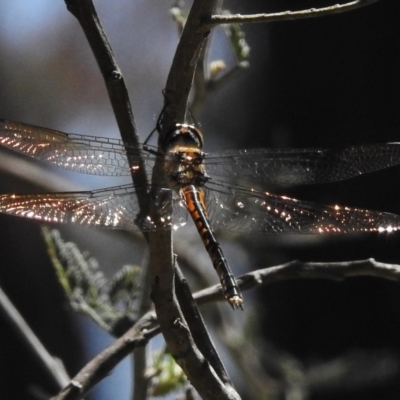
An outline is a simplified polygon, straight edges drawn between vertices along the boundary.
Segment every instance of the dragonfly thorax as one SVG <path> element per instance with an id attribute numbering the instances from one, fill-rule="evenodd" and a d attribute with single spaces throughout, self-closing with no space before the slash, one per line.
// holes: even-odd
<path id="1" fill-rule="evenodd" d="M 199 129 L 191 125 L 185 124 L 176 124 L 174 128 L 165 133 L 164 138 L 162 144 L 162 148 L 167 152 L 178 147 L 195 148 L 202 150 L 203 146 L 203 136 Z"/>
<path id="2" fill-rule="evenodd" d="M 204 158 L 204 154 L 200 149 L 180 146 L 177 146 L 169 152 L 165 161 L 166 172 L 173 187 L 182 187 L 188 185 L 196 185 L 203 186 L 209 178 L 205 170 L 203 162 Z"/>
<path id="3" fill-rule="evenodd" d="M 183 124 L 176 124 L 176 126 L 166 133 L 164 141 L 165 149 L 165 162 L 166 174 L 170 182 L 170 186 L 176 189 L 181 188 L 187 185 L 195 185 L 204 186 L 208 179 L 203 163 L 205 155 L 202 150 L 203 142 L 203 138 L 201 133 L 198 129 L 191 125 Z"/>

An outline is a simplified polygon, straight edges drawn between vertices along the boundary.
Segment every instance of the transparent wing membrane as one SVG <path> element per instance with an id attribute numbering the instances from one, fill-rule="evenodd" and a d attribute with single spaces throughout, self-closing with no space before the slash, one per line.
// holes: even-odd
<path id="1" fill-rule="evenodd" d="M 111 176 L 131 176 L 127 153 L 132 161 L 132 171 L 139 170 L 139 148 L 129 145 L 125 148 L 122 141 L 117 139 L 86 136 L 65 133 L 11 121 L 0 120 L 0 144 L 5 147 L 23 153 L 39 160 L 52 163 L 61 168 L 87 174 Z M 148 167 L 152 166 L 153 156 L 145 152 L 143 156 L 147 161 Z"/>
<path id="2" fill-rule="evenodd" d="M 39 220 L 44 222 L 67 223 L 84 226 L 133 231 L 140 229 L 145 231 L 165 227 L 176 229 L 187 222 L 187 211 L 182 203 L 180 198 L 176 197 L 172 199 L 173 216 L 165 217 L 163 223 L 155 225 L 148 216 L 144 216 L 136 223 L 139 212 L 138 201 L 132 184 L 92 191 L 18 195 L 0 195 L 0 211 L 7 214 Z"/>
<path id="3" fill-rule="evenodd" d="M 254 182 L 273 182 L 284 185 L 293 184 L 307 184 L 336 181 L 389 167 L 400 163 L 400 143 L 357 146 L 339 149 L 283 149 L 278 150 L 264 149 L 229 151 L 206 155 L 204 160 L 207 176 L 203 176 L 194 183 L 205 187 L 205 204 L 212 228 L 244 232 L 342 233 L 394 231 L 400 228 L 400 216 L 382 212 L 335 206 L 325 206 L 258 191 L 247 187 L 234 185 L 232 181 L 250 180 Z M 140 229 L 149 230 L 165 226 L 177 228 L 186 222 L 187 214 L 184 201 L 179 188 L 187 183 L 176 183 L 181 174 L 185 178 L 202 170 L 197 166 L 192 168 L 189 164 L 200 158 L 193 157 L 194 152 L 189 152 L 191 157 L 180 157 L 185 164 L 178 174 L 165 183 L 159 182 L 159 186 L 170 187 L 176 185 L 176 190 L 172 190 L 172 216 L 165 216 L 161 224 L 156 224 L 145 214 L 138 218 L 139 208 L 135 190 L 129 185 L 87 192 L 0 196 L 0 212 L 51 222 L 62 222 L 88 226 L 122 229 L 130 231 L 138 229 L 135 221 L 140 220 Z M 133 168 L 139 168 L 139 148 L 124 145 L 120 140 L 69 134 L 11 121 L 0 120 L 0 144 L 9 148 L 73 171 L 101 175 L 130 175 L 128 156 L 133 162 Z M 144 153 L 146 166 L 152 166 L 156 152 Z M 166 165 L 175 163 L 176 159 L 168 154 L 164 156 Z M 184 125 L 184 133 L 190 131 L 190 127 Z"/>
<path id="4" fill-rule="evenodd" d="M 376 171 L 400 164 L 400 143 L 387 143 L 383 144 L 356 146 L 338 149 L 257 149 L 247 150 L 227 151 L 209 154 L 205 160 L 206 170 L 211 176 L 244 179 L 259 182 L 268 182 L 286 186 L 289 185 L 312 184 L 330 182 L 348 179 L 366 173 Z"/>
<path id="5" fill-rule="evenodd" d="M 355 146 L 338 149 L 269 149 L 231 150 L 206 155 L 205 162 L 207 173 L 211 176 L 251 180 L 257 182 L 268 182 L 283 185 L 311 184 L 329 182 L 348 179 L 356 176 L 390 167 L 400 163 L 400 143 L 388 143 L 384 144 Z M 124 147 L 122 140 L 69 134 L 12 121 L 0 120 L 0 143 L 4 146 L 41 160 L 53 163 L 62 168 L 89 174 L 113 176 L 131 176 L 127 155 L 134 161 L 133 169 L 139 168 L 139 163 L 135 164 L 139 149 L 133 146 Z M 141 152 L 147 164 L 151 166 L 154 158 L 153 154 Z"/>
<path id="6" fill-rule="evenodd" d="M 56 222 L 78 224 L 78 225 L 130 230 L 135 230 L 134 220 L 138 211 L 136 205 L 136 199 L 131 185 L 127 185 L 98 191 L 76 192 L 23 195 L 6 195 L 0 196 L 0 210 L 5 213 L 39 220 L 47 222 Z"/>
<path id="7" fill-rule="evenodd" d="M 392 232 L 400 229 L 400 216 L 388 213 L 338 206 L 325 206 L 310 202 L 300 201 L 290 198 L 237 187 L 226 188 L 218 185 L 207 185 L 206 192 L 207 213 L 213 229 L 240 232 L 318 234 L 329 233 L 338 234 L 368 232 Z M 166 217 L 161 224 L 155 225 L 148 216 L 143 216 L 139 226 L 135 224 L 139 211 L 137 199 L 132 184 L 95 191 L 20 195 L 0 195 L 0 212 L 47 222 L 68 223 L 84 226 L 132 231 L 140 229 L 147 231 L 166 226 L 176 229 L 185 224 L 187 220 L 187 211 L 184 204 L 180 198 L 174 198 L 172 218 Z"/>
<path id="8" fill-rule="evenodd" d="M 400 229 L 400 216 L 388 213 L 338 206 L 340 205 L 326 206 L 267 193 L 234 186 L 229 188 L 216 184 L 207 184 L 208 211 L 210 222 L 214 229 L 218 229 L 239 232 L 282 233 L 313 234 L 320 234 L 327 233 L 336 234 L 370 232 L 392 232 Z"/>

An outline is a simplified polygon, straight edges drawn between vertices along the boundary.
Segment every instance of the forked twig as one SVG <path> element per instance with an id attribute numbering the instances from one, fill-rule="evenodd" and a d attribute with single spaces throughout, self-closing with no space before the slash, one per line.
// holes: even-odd
<path id="1" fill-rule="evenodd" d="M 150 234 L 150 245 L 157 251 L 151 252 L 150 265 L 153 281 L 153 298 L 159 323 L 170 351 L 201 395 L 203 399 L 240 399 L 236 392 L 214 372 L 196 346 L 177 300 L 174 296 L 174 261 L 172 255 L 172 241 L 170 232 L 162 231 Z M 221 16 L 212 16 L 217 0 L 195 0 L 180 40 L 165 90 L 165 99 L 166 103 L 162 121 L 163 130 L 170 128 L 177 122 L 185 122 L 188 99 L 198 58 L 204 42 L 212 26 L 222 23 L 264 22 L 268 20 L 277 20 L 313 17 L 341 12 L 377 2 L 378 0 L 359 0 L 344 4 L 325 8 L 275 14 L 259 14 L 255 16 L 226 16 L 222 22 Z M 122 77 L 100 25 L 91 0 L 66 0 L 68 8 L 79 20 L 91 45 L 104 77 L 123 138 L 125 143 L 136 143 L 135 126 L 127 93 Z M 79 399 L 91 387 L 103 377 L 124 357 L 135 348 L 146 344 L 150 337 L 158 331 L 157 326 L 147 327 L 145 331 L 139 323 L 126 334 L 115 342 L 115 347 L 107 349 L 85 367 L 56 399 Z M 270 273 L 262 275 L 253 273 L 241 278 L 241 286 L 245 289 L 264 282 L 263 276 Z M 135 173 L 132 178 L 139 188 L 145 187 L 145 178 L 140 174 Z M 148 206 L 147 198 L 139 198 L 142 210 L 147 216 Z M 292 263 L 285 268 L 282 279 L 286 279 L 292 269 Z M 216 297 L 217 290 L 211 294 Z M 208 292 L 205 296 L 210 301 Z M 163 139 L 163 131 L 159 138 Z"/>
<path id="2" fill-rule="evenodd" d="M 295 279 L 316 279 L 343 280 L 350 277 L 359 276 L 371 276 L 398 282 L 400 283 L 400 265 L 377 262 L 373 259 L 326 263 L 301 262 L 297 261 L 281 265 L 258 270 L 242 276 L 237 280 L 242 290 L 248 290 L 252 288 L 280 281 Z M 77 374 L 58 396 L 51 400 L 79 400 L 97 383 L 108 375 L 120 361 L 138 347 L 146 345 L 149 340 L 160 332 L 158 322 L 154 312 L 150 311 L 146 314 L 128 331 L 120 338 L 91 361 Z M 197 292 L 193 296 L 199 305 L 218 300 L 224 300 L 220 285 L 214 286 Z M 185 326 L 181 325 L 181 321 L 176 321 L 176 331 L 186 330 Z"/>
<path id="3" fill-rule="evenodd" d="M 218 376 L 225 385 L 232 386 L 232 383 L 224 366 L 212 341 L 196 303 L 193 298 L 192 294 L 188 285 L 180 270 L 176 267 L 176 278 L 175 283 L 177 296 L 180 303 L 183 314 L 192 333 L 193 338 L 200 351 L 211 365 Z"/>
<path id="4" fill-rule="evenodd" d="M 160 325 L 169 349 L 179 362 L 190 379 L 204 399 L 235 399 L 239 398 L 231 388 L 227 390 L 211 368 L 204 370 L 205 360 L 194 344 L 181 312 L 178 304 L 173 295 L 173 265 L 171 232 L 162 231 L 149 234 L 151 259 L 149 265 L 153 280 L 153 288 L 152 295 Z M 162 121 L 164 126 L 169 127 L 179 121 L 184 121 L 188 98 L 198 55 L 208 30 L 202 22 L 210 16 L 215 4 L 215 0 L 200 1 L 196 0 L 193 5 L 180 42 L 178 48 L 168 80 L 165 92 L 166 104 Z M 91 0 L 66 0 L 67 7 L 79 21 L 91 46 L 104 77 L 117 120 L 125 143 L 136 144 L 134 121 L 126 89 L 122 77 Z M 142 213 L 148 215 L 148 203 L 145 195 L 139 199 Z M 138 188 L 145 187 L 145 178 L 137 177 L 136 172 L 132 177 Z M 79 385 L 72 384 L 72 388 L 80 393 L 84 391 Z M 204 384 L 204 373 L 209 375 Z M 157 174 L 159 167 L 156 162 L 155 170 Z M 124 127 L 128 129 L 129 135 L 124 135 L 127 131 Z"/>
<path id="5" fill-rule="evenodd" d="M 124 358 L 137 348 L 145 346 L 151 338 L 155 336 L 159 331 L 156 319 L 154 312 L 148 312 L 128 331 L 111 345 L 100 353 L 83 368 L 81 370 L 58 395 L 52 398 L 52 400 L 76 400 L 81 399 L 87 392 L 108 375 L 113 368 Z"/>
<path id="6" fill-rule="evenodd" d="M 166 106 L 164 114 L 163 125 L 167 129 L 179 122 L 185 122 L 189 96 L 198 59 L 200 57 L 202 48 L 211 28 L 204 22 L 210 19 L 216 7 L 217 0 L 195 0 L 192 6 L 176 51 L 166 85 L 165 92 L 165 100 Z"/>
<path id="7" fill-rule="evenodd" d="M 149 234 L 151 248 L 156 251 L 150 251 L 150 258 L 149 267 L 153 277 L 152 296 L 160 326 L 170 352 L 187 376 L 202 398 L 206 400 L 227 399 L 236 400 L 240 398 L 233 388 L 218 376 L 203 354 L 197 348 L 190 329 L 181 310 L 181 306 L 175 295 L 174 278 L 175 260 L 171 257 L 172 245 L 172 237 L 171 232 L 162 231 Z M 176 51 L 166 85 L 165 92 L 165 106 L 161 121 L 160 144 L 164 138 L 164 133 L 178 122 L 185 122 L 189 96 L 198 59 L 205 40 L 209 33 L 209 29 L 203 22 L 210 18 L 216 6 L 216 0 L 195 0 L 192 6 Z M 165 169 L 161 159 L 155 164 L 153 175 L 157 178 Z"/>

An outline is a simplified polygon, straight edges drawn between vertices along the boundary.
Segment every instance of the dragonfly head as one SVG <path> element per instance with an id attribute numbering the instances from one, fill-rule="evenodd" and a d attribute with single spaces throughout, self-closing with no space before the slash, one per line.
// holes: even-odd
<path id="1" fill-rule="evenodd" d="M 203 147 L 203 136 L 200 130 L 192 125 L 185 124 L 181 124 L 177 123 L 173 128 L 166 132 L 162 141 L 161 146 L 164 151 L 168 151 L 177 147 L 195 147 L 201 150 Z"/>

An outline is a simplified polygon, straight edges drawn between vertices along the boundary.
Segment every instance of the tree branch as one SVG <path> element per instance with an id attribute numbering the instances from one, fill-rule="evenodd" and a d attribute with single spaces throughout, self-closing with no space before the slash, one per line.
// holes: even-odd
<path id="1" fill-rule="evenodd" d="M 41 362 L 48 374 L 56 385 L 61 388 L 68 383 L 69 378 L 60 360 L 58 360 L 51 356 L 38 338 L 0 287 L 0 314 L 6 318 L 14 330 L 15 333 L 20 336 L 23 343 L 27 344 L 29 348 L 36 358 Z"/>
<path id="2" fill-rule="evenodd" d="M 352 261 L 324 263 L 305 262 L 295 261 L 282 265 L 259 270 L 243 275 L 237 279 L 240 289 L 246 290 L 267 284 L 290 279 L 321 279 L 340 280 L 356 276 L 370 276 L 400 282 L 400 265 L 377 262 L 373 259 Z M 120 338 L 91 361 L 76 375 L 62 392 L 51 400 L 79 400 L 97 383 L 108 375 L 120 361 L 138 347 L 146 345 L 149 340 L 160 332 L 159 326 L 154 311 L 149 311 L 128 331 Z M 193 295 L 199 305 L 218 300 L 225 300 L 219 284 L 197 292 Z M 187 335 L 187 327 L 181 319 L 174 322 L 173 332 L 177 333 L 178 341 L 182 338 L 182 330 Z M 205 379 L 204 368 L 199 372 L 201 378 Z M 221 397 L 211 397 L 203 398 L 217 399 Z"/>
<path id="3" fill-rule="evenodd" d="M 185 373 L 190 381 L 204 400 L 239 400 L 240 398 L 232 386 L 221 380 L 214 370 L 209 361 L 198 349 L 192 335 L 190 327 L 186 321 L 180 307 L 180 305 L 175 295 L 175 274 L 168 271 L 170 261 L 168 258 L 171 250 L 168 251 L 169 237 L 170 232 L 160 231 L 150 235 L 150 246 L 154 246 L 159 251 L 150 253 L 150 266 L 153 276 L 152 298 L 155 306 L 158 321 L 169 351 L 177 363 Z"/>
<path id="4" fill-rule="evenodd" d="M 139 147 L 139 141 L 136 130 L 136 127 L 125 82 L 114 55 L 110 44 L 95 10 L 92 0 L 65 0 L 67 8 L 78 20 L 83 30 L 95 57 L 105 82 L 112 107 L 115 115 L 122 139 L 126 148 L 129 146 L 128 159 L 131 169 L 131 176 L 136 188 L 141 214 L 148 215 L 147 180 L 144 165 Z M 137 161 L 140 160 L 139 166 Z M 132 168 L 134 164 L 136 168 Z"/>
<path id="5" fill-rule="evenodd" d="M 151 380 L 146 372 L 149 367 L 149 358 L 150 349 L 145 346 L 138 348 L 132 356 L 133 370 L 133 383 L 132 400 L 146 400 L 148 397 L 148 392 Z M 145 315 L 152 307 L 152 303 L 149 295 L 151 286 L 151 276 L 149 268 L 144 268 L 142 275 L 142 280 L 140 285 L 141 297 L 138 315 Z M 148 259 L 147 254 L 145 259 Z"/>
<path id="6" fill-rule="evenodd" d="M 179 305 L 174 296 L 172 248 L 171 232 L 163 231 L 149 234 L 151 256 L 149 265 L 153 286 L 152 295 L 160 325 L 169 349 L 204 399 L 238 399 L 237 393 L 231 393 L 218 378 L 195 346 L 189 330 L 180 311 Z M 209 32 L 203 21 L 210 16 L 215 6 L 215 0 L 200 1 L 196 0 L 193 5 L 175 56 L 165 91 L 166 107 L 164 111 L 163 126 L 170 127 L 185 120 L 187 103 L 197 59 L 203 43 Z M 91 46 L 104 78 L 119 126 L 124 143 L 138 145 L 132 112 L 125 84 L 91 0 L 66 0 L 67 8 L 79 21 Z M 69 387 L 80 393 L 85 392 L 87 381 L 73 380 Z M 144 175 L 135 173 L 131 175 L 138 189 L 147 187 Z M 142 213 L 148 215 L 148 205 L 145 188 L 142 196 L 138 196 Z M 96 369 L 96 373 L 88 374 L 95 379 L 101 375 L 101 371 Z M 164 166 L 155 164 L 155 174 L 158 174 Z M 150 214 L 156 218 L 157 211 L 155 206 Z M 207 385 L 199 386 L 206 376 Z M 145 172 L 145 168 L 140 168 L 139 172 Z"/>
<path id="7" fill-rule="evenodd" d="M 211 365 L 214 370 L 223 383 L 229 387 L 233 387 L 232 383 L 224 366 L 215 348 L 196 303 L 193 298 L 192 294 L 188 285 L 179 268 L 176 268 L 176 277 L 175 284 L 177 297 L 181 306 L 181 309 L 187 322 L 195 342 L 197 346 L 203 355 Z M 203 380 L 202 384 L 208 385 L 207 381 Z"/>
<path id="8" fill-rule="evenodd" d="M 237 394 L 230 385 L 222 382 L 208 361 L 198 349 L 193 339 L 191 331 L 185 319 L 175 295 L 174 277 L 174 267 L 175 261 L 172 256 L 172 237 L 170 231 L 162 230 L 150 233 L 150 259 L 149 266 L 152 276 L 152 297 L 159 323 L 169 351 L 203 399 L 240 399 Z M 164 151 L 164 134 L 177 123 L 185 122 L 189 95 L 197 62 L 204 42 L 209 33 L 209 28 L 204 24 L 205 20 L 210 18 L 216 6 L 216 0 L 195 0 L 192 6 L 178 45 L 165 88 L 165 106 L 163 111 L 159 141 L 159 145 Z M 163 160 L 158 159 L 153 170 L 154 181 L 158 181 L 165 171 Z M 157 207 L 151 210 L 151 217 L 158 222 Z M 159 194 L 154 192 L 156 200 Z"/>
<path id="9" fill-rule="evenodd" d="M 269 22 L 289 20 L 294 20 L 319 17 L 342 13 L 363 7 L 377 2 L 380 0 L 355 0 L 344 4 L 338 4 L 331 6 L 320 8 L 313 8 L 305 10 L 295 11 L 286 11 L 278 13 L 265 13 L 246 15 L 234 14 L 236 15 L 213 15 L 208 23 L 210 27 L 221 24 L 242 23 L 252 23 Z"/>
<path id="10" fill-rule="evenodd" d="M 110 372 L 120 361 L 134 350 L 139 347 L 145 346 L 152 337 L 159 333 L 159 330 L 154 312 L 148 312 L 128 331 L 111 345 L 100 353 L 83 368 L 58 395 L 52 398 L 52 400 L 79 400 L 96 384 L 106 377 Z"/>
<path id="11" fill-rule="evenodd" d="M 380 278 L 400 282 L 400 265 L 394 264 L 387 264 L 379 262 L 371 258 L 372 259 L 341 262 L 306 262 L 294 261 L 278 266 L 257 270 L 241 276 L 237 278 L 237 282 L 241 290 L 245 291 L 263 285 L 285 280 L 294 279 L 326 279 L 339 281 L 350 277 L 361 276 L 379 277 Z M 193 296 L 200 305 L 212 301 L 224 299 L 220 285 L 215 286 L 196 292 Z"/>
<path id="12" fill-rule="evenodd" d="M 179 42 L 168 77 L 165 89 L 165 106 L 163 122 L 163 127 L 166 129 L 170 128 L 178 122 L 185 122 L 189 96 L 198 59 L 199 59 L 204 42 L 210 32 L 210 27 L 204 22 L 211 19 L 212 14 L 215 9 L 217 0 L 195 0 L 193 4 Z"/>

